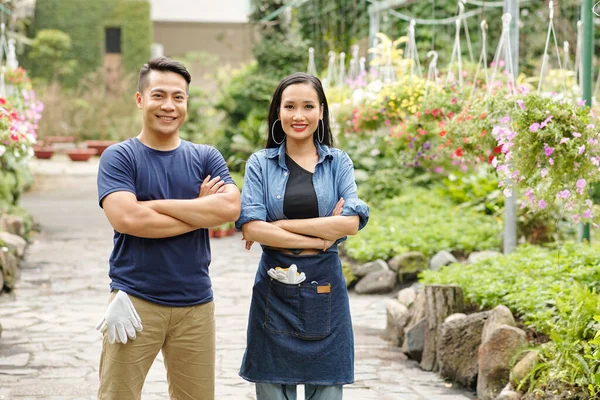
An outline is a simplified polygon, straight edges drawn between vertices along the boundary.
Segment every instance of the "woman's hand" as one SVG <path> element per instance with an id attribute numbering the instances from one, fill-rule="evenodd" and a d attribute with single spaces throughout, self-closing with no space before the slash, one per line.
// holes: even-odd
<path id="1" fill-rule="evenodd" d="M 340 216 L 342 213 L 344 202 L 343 196 L 336 204 L 332 213 L 332 216 Z"/>

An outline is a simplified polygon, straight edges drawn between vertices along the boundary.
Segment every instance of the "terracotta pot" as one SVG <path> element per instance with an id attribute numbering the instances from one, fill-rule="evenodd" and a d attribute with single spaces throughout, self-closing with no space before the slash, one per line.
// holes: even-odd
<path id="1" fill-rule="evenodd" d="M 75 137 L 73 136 L 47 136 L 42 138 L 42 140 L 48 143 L 71 143 L 75 141 Z"/>
<path id="2" fill-rule="evenodd" d="M 238 230 L 234 227 L 231 227 L 229 231 L 229 236 L 230 236 L 234 235 L 237 231 Z"/>
<path id="3" fill-rule="evenodd" d="M 41 159 L 49 159 L 53 156 L 54 152 L 54 150 L 50 147 L 44 147 L 38 146 L 40 147 L 34 147 L 34 153 L 36 158 Z"/>
<path id="4" fill-rule="evenodd" d="M 99 156 L 103 153 L 106 148 L 113 144 L 117 143 L 116 141 L 106 140 L 90 140 L 86 141 L 87 148 L 96 150 L 96 154 Z"/>
<path id="5" fill-rule="evenodd" d="M 94 155 L 96 154 L 96 150 L 94 149 L 78 148 L 74 149 L 69 149 L 65 150 L 65 152 L 69 157 L 72 161 L 86 161 Z"/>

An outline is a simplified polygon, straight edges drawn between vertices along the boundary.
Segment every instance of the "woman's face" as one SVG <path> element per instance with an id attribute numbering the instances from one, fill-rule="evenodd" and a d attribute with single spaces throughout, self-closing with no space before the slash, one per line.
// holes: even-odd
<path id="1" fill-rule="evenodd" d="M 283 90 L 282 95 L 281 104 L 279 110 L 279 118 L 281 121 L 282 127 L 287 136 L 287 140 L 297 141 L 312 140 L 313 134 L 317 129 L 320 120 L 323 116 L 323 111 L 316 91 L 310 83 L 298 83 L 289 86 Z"/>

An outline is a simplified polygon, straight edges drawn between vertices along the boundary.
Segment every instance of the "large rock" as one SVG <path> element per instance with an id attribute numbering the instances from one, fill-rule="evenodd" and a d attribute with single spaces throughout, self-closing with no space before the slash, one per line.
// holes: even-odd
<path id="1" fill-rule="evenodd" d="M 410 320 L 411 316 L 407 307 L 395 299 L 389 299 L 386 304 L 387 320 L 387 324 L 385 333 L 385 337 L 395 345 L 401 344 L 404 338 L 404 329 Z"/>
<path id="2" fill-rule="evenodd" d="M 417 293 L 415 289 L 411 288 L 405 288 L 400 291 L 397 296 L 397 300 L 402 304 L 409 308 L 413 305 L 416 299 L 417 295 Z"/>
<path id="3" fill-rule="evenodd" d="M 511 383 L 516 387 L 521 383 L 534 368 L 538 360 L 539 352 L 533 350 L 527 352 L 525 356 L 514 366 L 511 372 L 510 377 Z"/>
<path id="4" fill-rule="evenodd" d="M 429 268 L 434 271 L 438 271 L 442 267 L 454 263 L 458 262 L 454 256 L 450 252 L 443 250 L 435 254 L 430 261 Z"/>
<path id="5" fill-rule="evenodd" d="M 522 398 L 522 394 L 517 391 L 513 389 L 512 385 L 509 382 L 504 388 L 499 395 L 495 400 L 519 400 Z"/>
<path id="6" fill-rule="evenodd" d="M 378 294 L 391 292 L 395 287 L 397 282 L 396 275 L 393 271 L 386 271 L 372 272 L 359 281 L 354 288 L 356 293 L 361 294 Z"/>
<path id="7" fill-rule="evenodd" d="M 3 232 L 3 230 L 0 234 L 0 239 L 9 250 L 14 254 L 20 258 L 24 255 L 25 249 L 27 243 L 22 237 L 12 234 L 8 232 Z"/>
<path id="8" fill-rule="evenodd" d="M 13 215 L 5 214 L 0 217 L 0 229 L 9 233 L 23 237 L 25 236 L 25 226 L 23 218 Z"/>
<path id="9" fill-rule="evenodd" d="M 447 318 L 440 328 L 440 332 L 437 343 L 437 356 L 440 372 L 442 376 L 458 382 L 464 386 L 469 387 L 474 387 L 477 381 L 478 365 L 478 361 L 475 356 L 481 344 L 483 327 L 488 316 L 488 312 L 481 312 L 464 316 L 464 314 L 455 314 Z"/>
<path id="10" fill-rule="evenodd" d="M 490 333 L 496 329 L 501 325 L 516 326 L 514 318 L 511 311 L 506 306 L 502 305 L 497 305 L 494 309 L 490 311 L 489 316 L 485 324 L 482 334 L 482 342 L 485 342 Z"/>
<path id="11" fill-rule="evenodd" d="M 423 352 L 425 340 L 426 323 L 426 319 L 424 317 L 413 326 L 406 331 L 403 346 L 403 351 L 412 359 L 420 363 L 422 359 Z"/>
<path id="12" fill-rule="evenodd" d="M 419 252 L 409 252 L 393 257 L 388 263 L 390 269 L 397 272 L 399 281 L 406 282 L 416 279 L 419 273 L 427 269 L 427 261 L 424 255 Z"/>
<path id="13" fill-rule="evenodd" d="M 426 305 L 426 322 L 425 340 L 422 359 L 420 364 L 421 368 L 427 371 L 438 371 L 437 352 L 437 341 L 439 334 L 439 329 L 449 315 L 462 312 L 464 307 L 463 291 L 461 287 L 450 285 L 425 285 Z"/>
<path id="14" fill-rule="evenodd" d="M 480 400 L 494 400 L 509 381 L 510 369 L 510 363 L 512 359 L 518 352 L 521 349 L 527 345 L 526 336 L 524 331 L 516 327 L 505 325 L 501 325 L 488 333 L 479 348 L 478 355 L 478 360 L 479 372 L 477 382 L 477 395 Z"/>
<path id="15" fill-rule="evenodd" d="M 376 272 L 389 271 L 388 264 L 383 260 L 379 259 L 374 261 L 370 262 L 357 266 L 353 266 L 352 269 L 353 274 L 359 279 L 364 277 L 371 273 Z"/>
<path id="16" fill-rule="evenodd" d="M 0 271 L 3 277 L 3 285 L 5 289 L 9 291 L 15 288 L 16 282 L 20 275 L 19 261 L 16 256 L 9 252 L 0 250 Z M 0 291 L 2 288 L 0 286 Z"/>

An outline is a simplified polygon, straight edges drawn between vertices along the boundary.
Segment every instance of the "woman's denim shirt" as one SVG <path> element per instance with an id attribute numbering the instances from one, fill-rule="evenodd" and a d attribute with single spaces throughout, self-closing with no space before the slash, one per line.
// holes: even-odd
<path id="1" fill-rule="evenodd" d="M 255 220 L 270 222 L 283 219 L 287 219 L 283 212 L 284 195 L 289 174 L 285 161 L 285 141 L 280 147 L 263 149 L 251 155 L 246 165 L 244 183 L 241 199 L 241 214 L 236 224 L 238 231 L 246 223 Z M 357 195 L 357 188 L 354 177 L 353 163 L 349 156 L 343 151 L 315 142 L 319 157 L 313 176 L 313 183 L 318 202 L 319 217 L 331 216 L 336 203 L 343 197 L 345 201 L 342 212 L 342 216 L 360 216 L 359 230 L 365 226 L 369 217 L 369 207 Z M 342 236 L 328 251 L 337 252 L 337 245 L 347 238 Z"/>

